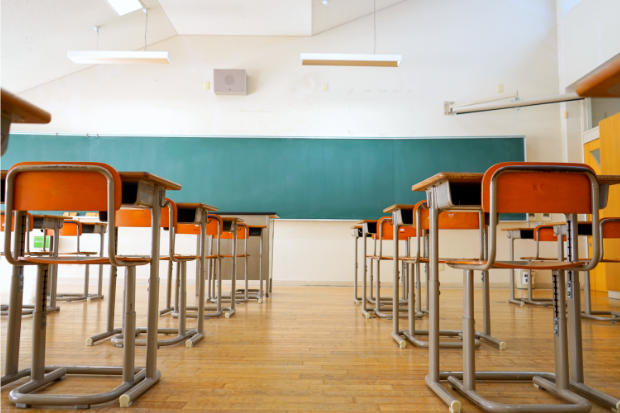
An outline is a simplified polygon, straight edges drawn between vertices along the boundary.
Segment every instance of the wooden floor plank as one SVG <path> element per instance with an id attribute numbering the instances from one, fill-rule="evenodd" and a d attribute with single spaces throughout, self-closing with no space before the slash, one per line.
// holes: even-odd
<path id="1" fill-rule="evenodd" d="M 95 409 L 103 412 L 164 413 L 181 412 L 342 412 L 448 412 L 447 407 L 426 385 L 424 379 L 428 369 L 428 351 L 408 345 L 406 349 L 399 349 L 390 337 L 391 321 L 377 318 L 363 319 L 358 306 L 352 305 L 351 288 L 323 287 L 277 287 L 272 296 L 259 305 L 255 302 L 238 306 L 236 315 L 230 318 L 206 320 L 207 337 L 190 350 L 182 346 L 161 348 L 158 352 L 158 365 L 162 373 L 162 381 L 147 392 L 128 411 L 113 403 Z M 551 308 L 513 306 L 507 303 L 508 290 L 492 290 L 491 297 L 493 335 L 508 343 L 508 350 L 500 351 L 486 344 L 476 351 L 477 368 L 490 371 L 513 370 L 554 371 L 552 321 Z M 109 341 L 90 347 L 84 345 L 86 337 L 104 331 L 107 300 L 88 303 L 61 303 L 61 312 L 48 316 L 48 364 L 92 364 L 113 366 L 122 363 L 122 350 L 111 345 Z M 584 356 L 586 383 L 620 397 L 620 325 L 583 320 Z M 520 403 L 561 403 L 558 399 L 533 387 L 531 383 L 497 383 L 481 382 L 476 386 L 481 394 L 498 401 Z M 42 393 L 81 393 L 107 390 L 119 383 L 118 377 L 73 377 L 44 389 Z M 457 329 L 461 328 L 462 290 L 442 290 L 441 329 Z M 32 319 L 27 317 L 23 319 L 20 365 L 27 368 L 31 355 Z M 441 370 L 462 370 L 460 350 L 441 351 Z M 137 286 L 137 324 L 144 327 L 147 294 L 145 286 Z M 603 294 L 594 293 L 593 304 L 599 309 L 620 310 L 620 302 L 607 299 Z M 3 412 L 18 412 L 8 400 L 9 391 L 26 381 L 23 379 L 2 389 L 1 407 Z M 160 327 L 175 327 L 177 321 L 166 315 L 160 318 Z M 464 412 L 479 412 L 477 408 L 460 396 Z M 136 366 L 144 365 L 145 348 L 137 348 Z M 481 292 L 476 289 L 476 316 L 481 318 Z M 116 323 L 120 327 L 122 304 L 118 299 Z M 195 304 L 194 290 L 189 287 L 188 304 Z M 427 318 L 416 322 L 419 329 L 428 328 Z M 2 345 L 5 340 L 6 318 L 2 318 Z M 606 408 L 593 404 L 593 412 L 608 412 Z M 62 286 L 64 291 L 79 290 L 79 286 Z M 188 320 L 188 327 L 195 326 L 195 320 Z M 1 358 L 4 364 L 4 344 Z"/>

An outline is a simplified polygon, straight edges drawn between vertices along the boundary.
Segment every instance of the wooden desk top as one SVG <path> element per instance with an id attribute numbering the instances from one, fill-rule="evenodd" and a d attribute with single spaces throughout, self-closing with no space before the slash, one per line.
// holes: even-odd
<path id="1" fill-rule="evenodd" d="M 249 228 L 258 228 L 263 229 L 268 228 L 264 225 L 248 225 Z"/>
<path id="2" fill-rule="evenodd" d="M 161 187 L 163 187 L 167 190 L 181 190 L 181 185 L 175 183 L 155 175 L 148 172 L 118 172 L 123 182 L 135 182 L 143 180 L 151 182 Z"/>
<path id="3" fill-rule="evenodd" d="M 243 219 L 237 217 L 225 216 L 221 216 L 219 217 L 223 220 L 222 221 L 227 222 L 238 221 L 236 222 L 242 223 L 243 221 Z"/>
<path id="4" fill-rule="evenodd" d="M 597 177 L 599 184 L 604 184 L 613 185 L 620 184 L 620 175 L 598 175 Z"/>
<path id="5" fill-rule="evenodd" d="M 176 203 L 177 207 L 177 208 L 184 209 L 201 209 L 209 211 L 215 211 L 219 210 L 215 207 L 200 203 L 188 203 L 183 202 L 179 203 Z"/>
<path id="6" fill-rule="evenodd" d="M 404 210 L 412 210 L 415 208 L 415 204 L 395 204 L 383 210 L 384 213 L 390 213 L 397 209 Z"/>
<path id="7" fill-rule="evenodd" d="M 500 230 L 505 231 L 528 231 L 526 230 L 534 231 L 535 227 L 516 227 L 512 228 L 503 228 Z"/>
<path id="8" fill-rule="evenodd" d="M 80 222 L 82 226 L 88 225 L 89 226 L 98 226 L 96 225 L 102 226 L 106 226 L 109 224 L 102 222 L 90 222 L 78 221 Z"/>
<path id="9" fill-rule="evenodd" d="M 357 224 L 372 223 L 376 223 L 379 221 L 377 220 L 361 220 L 357 222 L 355 223 Z"/>
<path id="10" fill-rule="evenodd" d="M 44 214 L 32 214 L 32 217 L 41 219 L 42 218 L 54 219 L 65 220 L 70 220 L 74 217 L 64 216 L 60 216 Z"/>
<path id="11" fill-rule="evenodd" d="M 363 227 L 360 225 L 354 225 L 349 228 L 351 229 L 360 229 Z"/>
<path id="12" fill-rule="evenodd" d="M 481 184 L 484 174 L 485 173 L 447 173 L 441 172 L 419 183 L 412 186 L 412 191 L 426 192 L 427 187 L 428 188 L 441 182 L 447 181 L 451 182 L 462 183 Z M 598 175 L 597 177 L 599 184 L 604 184 L 613 185 L 620 184 L 620 175 Z"/>
<path id="13" fill-rule="evenodd" d="M 12 117 L 12 122 L 25 123 L 49 123 L 51 120 L 51 114 L 44 110 L 3 89 L 0 91 L 1 97 L 1 108 L 2 112 Z"/>
<path id="14" fill-rule="evenodd" d="M 425 192 L 427 188 L 428 188 L 441 182 L 446 181 L 462 183 L 481 183 L 484 175 L 484 173 L 461 173 L 443 172 L 435 175 L 419 183 L 412 186 L 412 191 L 416 191 Z"/>
<path id="15" fill-rule="evenodd" d="M 1 171 L 0 172 L 2 181 L 3 180 L 5 179 L 8 172 L 8 170 L 3 170 Z"/>
<path id="16" fill-rule="evenodd" d="M 277 214 L 276 212 L 233 212 L 225 211 L 219 212 L 218 210 L 218 215 L 265 215 L 270 217 L 271 218 L 280 218 Z"/>

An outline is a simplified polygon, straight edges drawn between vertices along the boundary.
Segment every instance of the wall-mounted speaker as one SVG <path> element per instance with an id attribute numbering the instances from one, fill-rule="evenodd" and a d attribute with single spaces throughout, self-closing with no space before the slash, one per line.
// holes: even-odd
<path id="1" fill-rule="evenodd" d="M 218 95 L 247 95 L 247 79 L 246 70 L 242 69 L 214 69 L 214 93 Z"/>

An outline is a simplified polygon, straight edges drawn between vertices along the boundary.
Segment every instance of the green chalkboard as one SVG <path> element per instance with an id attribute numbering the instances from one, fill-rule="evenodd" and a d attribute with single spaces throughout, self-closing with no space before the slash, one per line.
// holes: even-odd
<path id="1" fill-rule="evenodd" d="M 36 134 L 11 134 L 8 152 L 2 157 L 2 169 L 7 169 L 15 163 L 23 161 L 93 161 L 106 163 L 121 171 L 148 171 L 183 185 L 182 191 L 171 191 L 166 195 L 179 202 L 201 202 L 216 206 L 221 210 L 250 211 L 276 211 L 281 218 L 316 219 L 369 219 L 381 216 L 384 208 L 395 203 L 414 203 L 424 198 L 424 194 L 411 192 L 412 185 L 439 172 L 483 172 L 494 163 L 524 160 L 524 137 L 377 139 L 339 138 L 332 139 L 248 137 L 138 137 L 104 136 L 96 137 Z M 522 214 L 512 219 L 525 219 Z"/>

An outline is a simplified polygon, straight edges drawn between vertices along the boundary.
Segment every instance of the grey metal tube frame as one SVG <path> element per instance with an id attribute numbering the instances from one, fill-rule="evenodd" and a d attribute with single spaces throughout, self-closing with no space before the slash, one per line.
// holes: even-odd
<path id="1" fill-rule="evenodd" d="M 497 179 L 504 173 L 512 171 L 525 171 L 562 172 L 585 174 L 589 179 L 591 190 L 592 216 L 593 222 L 598 222 L 599 208 L 599 186 L 595 175 L 586 167 L 549 165 L 513 165 L 500 168 L 491 177 L 490 200 L 490 228 L 489 253 L 486 261 L 478 265 L 450 265 L 464 270 L 464 306 L 463 329 L 463 372 L 439 372 L 439 343 L 438 326 L 439 322 L 438 279 L 438 215 L 440 211 L 438 186 L 449 192 L 449 182 L 443 182 L 427 190 L 427 197 L 430 201 L 431 241 L 431 297 L 430 330 L 429 373 L 426 377 L 427 384 L 450 408 L 453 413 L 460 412 L 461 402 L 440 384 L 440 380 L 446 378 L 452 387 L 482 409 L 491 412 L 588 412 L 591 408 L 590 402 L 571 391 L 568 370 L 568 357 L 567 323 L 565 310 L 567 293 L 564 270 L 553 271 L 554 300 L 553 304 L 554 326 L 555 370 L 554 383 L 549 378 L 553 373 L 542 374 L 529 372 L 479 372 L 475 371 L 473 297 L 473 270 L 486 271 L 492 268 L 496 260 L 496 235 L 498 218 L 496 193 Z M 476 392 L 475 388 L 476 380 L 490 380 L 488 379 L 511 380 L 532 380 L 536 387 L 541 387 L 571 404 L 507 404 L 490 401 Z M 593 238 L 597 239 L 593 246 L 595 258 L 586 264 L 573 270 L 577 271 L 586 271 L 595 267 L 599 260 L 598 225 L 593 225 Z M 581 348 L 573 348 L 571 352 L 575 352 L 575 360 L 582 356 Z M 444 197 L 443 202 L 446 209 L 460 209 L 455 205 L 448 205 Z M 574 343 L 581 340 L 580 330 L 575 334 Z M 580 370 L 577 364 L 573 369 Z M 573 220 L 571 214 L 567 220 Z M 571 312 L 569 302 L 569 318 Z M 579 322 L 573 323 L 580 326 Z"/>
<path id="2" fill-rule="evenodd" d="M 29 372 L 31 378 L 29 382 L 11 391 L 8 399 L 19 407 L 29 407 L 33 405 L 86 407 L 111 401 L 118 398 L 121 407 L 127 407 L 146 390 L 159 381 L 161 374 L 156 368 L 156 357 L 149 357 L 154 351 L 152 344 L 147 347 L 147 366 L 143 369 L 134 368 L 135 348 L 130 339 L 124 349 L 123 367 L 65 366 L 45 366 L 47 310 L 46 302 L 47 286 L 52 265 L 38 264 L 36 296 L 33 324 L 32 366 Z M 13 211 L 13 184 L 16 175 L 23 172 L 60 171 L 92 172 L 102 174 L 107 180 L 107 206 L 109 222 L 114 227 L 115 214 L 114 181 L 112 174 L 102 166 L 92 165 L 57 164 L 58 165 L 21 165 L 10 170 L 6 178 L 6 225 L 12 227 Z M 36 391 L 54 381 L 61 380 L 67 374 L 94 374 L 121 375 L 123 379 L 122 383 L 110 392 L 82 395 L 56 394 L 32 394 Z M 114 253 L 115 237 L 111 234 L 108 240 L 108 252 L 110 263 L 116 266 L 127 266 L 128 274 L 126 279 L 125 310 L 125 326 L 135 326 L 135 265 L 142 265 L 148 262 L 137 262 L 127 263 L 118 261 Z M 6 231 L 4 239 L 4 251 L 8 262 L 16 267 L 23 267 L 25 263 L 16 259 L 11 252 L 11 231 Z M 159 230 L 160 197 L 165 190 L 155 189 L 153 196 L 153 206 L 152 222 L 153 228 Z M 159 243 L 158 234 L 154 234 L 153 248 L 158 262 Z M 23 227 L 13 232 L 15 245 L 23 245 L 17 234 L 23 234 Z M 17 371 L 9 380 L 3 380 L 3 385 L 27 375 Z M 151 291 L 157 286 L 157 272 L 151 271 Z M 23 211 L 16 211 L 16 221 L 23 225 Z M 11 302 L 17 304 L 11 309 L 14 314 L 22 304 L 11 297 Z M 7 339 L 7 356 L 9 352 L 8 344 L 19 345 L 19 341 Z M 11 320 L 17 319 L 21 322 L 21 313 L 9 315 Z M 13 358 L 19 354 L 13 347 L 10 351 Z M 17 366 L 17 360 L 6 361 L 13 367 Z M 152 309 L 152 294 L 149 295 L 149 308 Z M 149 321 L 153 320 L 153 314 L 149 314 Z M 156 314 L 156 302 L 154 308 Z"/>

